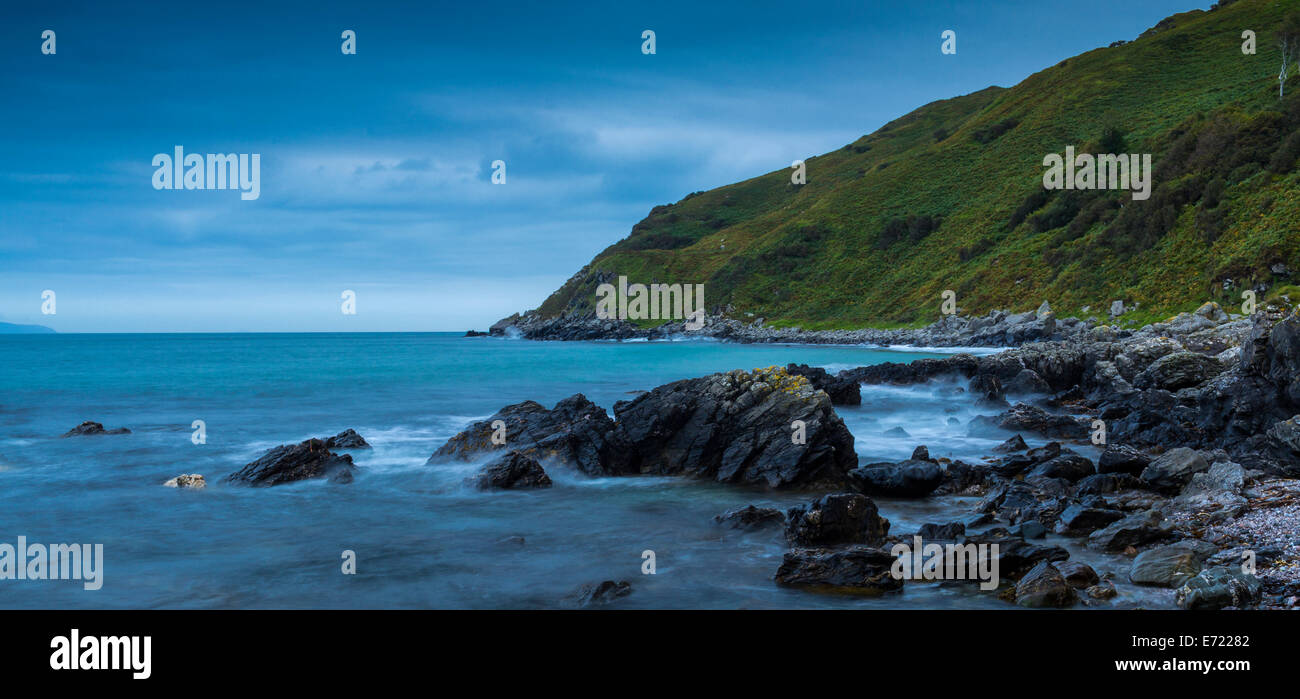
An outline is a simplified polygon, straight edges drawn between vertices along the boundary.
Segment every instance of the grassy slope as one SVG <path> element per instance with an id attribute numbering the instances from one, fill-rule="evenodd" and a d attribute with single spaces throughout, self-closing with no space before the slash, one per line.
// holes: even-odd
<path id="1" fill-rule="evenodd" d="M 1130 44 L 1090 51 L 1035 74 L 1011 89 L 995 88 L 926 105 L 843 148 L 807 161 L 808 184 L 796 188 L 787 168 L 655 208 L 625 239 L 605 250 L 539 307 L 544 316 L 592 310 L 598 275 L 624 274 L 636 282 L 705 283 L 708 306 L 734 305 L 734 315 L 751 312 L 776 324 L 820 328 L 917 324 L 937 319 L 941 290 L 955 289 L 963 312 L 981 313 L 992 308 L 1031 309 L 1048 299 L 1057 311 L 1074 314 L 1089 304 L 1095 314 L 1117 297 L 1142 306 L 1129 320 L 1145 320 L 1194 307 L 1208 299 L 1237 304 L 1243 285 L 1263 282 L 1281 288 L 1267 268 L 1278 261 L 1300 270 L 1300 200 L 1293 166 L 1270 172 L 1266 162 L 1291 133 L 1300 133 L 1300 99 L 1278 101 L 1276 75 L 1281 56 L 1272 35 L 1284 12 L 1300 7 L 1300 0 L 1242 0 L 1215 11 L 1178 14 Z M 1100 198 L 1098 221 L 1066 212 L 1057 226 L 1031 220 L 1067 200 L 1033 204 L 1026 221 L 1012 226 L 1012 213 L 1042 188 L 1043 156 L 1073 144 L 1082 152 L 1100 152 L 1107 127 L 1119 130 L 1125 152 L 1154 153 L 1157 173 L 1154 201 L 1132 203 L 1126 193 L 1086 194 L 1083 206 Z M 909 216 L 942 215 L 937 231 L 885 245 L 879 240 L 888 221 Z M 1201 231 L 1197 216 L 1216 199 L 1221 222 L 1210 235 Z M 1258 56 L 1242 55 L 1240 34 L 1247 27 L 1259 36 Z M 1207 198 L 1202 192 L 1214 178 L 1222 179 L 1223 195 Z M 986 128 L 1013 121 L 1015 126 L 989 141 Z M 1300 78 L 1290 82 L 1292 95 L 1300 98 Z M 1225 276 L 1235 280 L 1230 294 L 1222 289 Z"/>

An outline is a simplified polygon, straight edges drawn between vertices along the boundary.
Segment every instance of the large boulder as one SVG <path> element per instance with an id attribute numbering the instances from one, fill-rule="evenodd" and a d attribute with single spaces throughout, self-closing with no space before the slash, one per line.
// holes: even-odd
<path id="1" fill-rule="evenodd" d="M 469 479 L 468 483 L 479 490 L 499 489 L 514 489 L 547 488 L 552 486 L 552 481 L 538 462 L 534 459 L 518 451 L 512 451 L 496 458 L 483 467 L 477 475 Z"/>
<path id="2" fill-rule="evenodd" d="M 310 439 L 298 444 L 275 447 L 259 458 L 224 479 L 228 483 L 256 486 L 272 486 L 309 479 L 326 478 L 332 483 L 352 483 L 355 467 L 350 454 L 337 455 L 327 449 L 323 440 Z"/>
<path id="3" fill-rule="evenodd" d="M 835 412 L 827 393 L 816 390 L 804 376 L 792 375 L 778 367 L 751 371 L 735 371 L 671 383 L 614 406 L 616 425 L 610 434 L 612 473 L 672 475 L 681 474 L 722 482 L 775 488 L 806 487 L 838 488 L 846 483 L 847 473 L 858 465 L 852 435 Z"/>
<path id="4" fill-rule="evenodd" d="M 605 475 L 610 473 L 613 451 L 608 438 L 614 423 L 604 411 L 580 393 L 559 402 L 550 410 L 532 400 L 508 406 L 485 420 L 475 422 L 450 439 L 431 456 L 427 463 L 433 464 L 449 460 L 474 461 L 491 452 L 503 450 L 516 451 L 540 462 L 554 460 L 570 465 L 589 475 Z M 493 436 L 501 433 L 492 424 L 499 421 L 504 424 L 504 444 L 494 443 Z"/>
<path id="5" fill-rule="evenodd" d="M 1139 389 L 1156 388 L 1172 391 L 1199 385 L 1222 372 L 1224 368 L 1215 358 L 1192 352 L 1179 351 L 1162 356 L 1147 367 L 1142 373 L 1135 377 L 1133 385 Z"/>
<path id="6" fill-rule="evenodd" d="M 834 405 L 861 405 L 861 399 L 860 384 L 855 380 L 842 376 L 829 374 L 825 369 L 818 367 L 811 367 L 805 364 L 795 364 L 791 363 L 786 368 L 787 373 L 806 377 L 815 389 L 825 391 Z"/>
<path id="7" fill-rule="evenodd" d="M 590 583 L 582 586 L 569 598 L 572 604 L 580 608 L 587 608 L 604 606 L 612 603 L 618 599 L 628 595 L 633 591 L 630 582 L 606 580 L 599 583 Z"/>
<path id="8" fill-rule="evenodd" d="M 921 497 L 931 494 L 944 480 L 944 469 L 934 462 L 910 459 L 896 464 L 886 463 L 870 465 L 853 470 L 848 474 L 851 484 L 862 493 L 886 497 Z"/>
<path id="9" fill-rule="evenodd" d="M 1217 523 L 1244 513 L 1248 505 L 1243 493 L 1245 474 L 1242 465 L 1226 461 L 1216 461 L 1207 471 L 1194 474 L 1179 496 L 1171 500 L 1171 507 L 1176 510 L 1195 514 L 1209 523 Z"/>
<path id="10" fill-rule="evenodd" d="M 1176 492 L 1188 483 L 1194 474 L 1209 470 L 1210 464 L 1196 450 L 1185 447 L 1176 447 L 1155 458 L 1141 473 L 1141 479 L 1157 490 L 1165 492 Z"/>
<path id="11" fill-rule="evenodd" d="M 864 495 L 851 493 L 825 495 L 814 501 L 810 505 L 791 508 L 787 514 L 786 536 L 793 546 L 814 547 L 861 543 L 874 545 L 882 543 L 888 534 L 890 524 L 888 520 L 879 516 L 875 503 Z"/>
<path id="12" fill-rule="evenodd" d="M 787 552 L 774 578 L 778 585 L 845 594 L 876 595 L 902 589 L 903 579 L 892 574 L 897 558 L 883 549 L 869 546 L 853 546 L 839 549 L 797 549 Z"/>
<path id="13" fill-rule="evenodd" d="M 131 430 L 124 428 L 117 428 L 110 430 L 106 430 L 102 424 L 94 421 L 85 421 L 61 436 L 63 438 L 79 436 L 112 435 L 125 434 L 129 434 Z"/>

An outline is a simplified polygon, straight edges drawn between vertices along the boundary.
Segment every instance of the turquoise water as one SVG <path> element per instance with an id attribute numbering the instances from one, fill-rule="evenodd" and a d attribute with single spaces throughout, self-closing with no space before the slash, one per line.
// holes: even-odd
<path id="1" fill-rule="evenodd" d="M 103 588 L 88 592 L 76 581 L 0 581 L 0 607 L 186 608 L 524 608 L 560 606 L 578 585 L 608 579 L 628 579 L 635 589 L 623 606 L 687 608 L 890 606 L 1003 606 L 990 596 L 937 585 L 912 585 L 903 595 L 861 601 L 781 589 L 770 581 L 786 548 L 778 533 L 742 534 L 713 526 L 712 515 L 748 502 L 784 507 L 809 500 L 808 494 L 774 494 L 670 478 L 590 478 L 552 467 L 555 487 L 546 491 L 482 493 L 462 487 L 475 465 L 425 466 L 426 457 L 467 423 L 527 398 L 549 405 L 579 391 L 604 407 L 668 381 L 721 371 L 798 362 L 840 368 L 938 355 L 851 347 L 741 345 L 710 342 L 618 343 L 531 342 L 434 334 L 41 335 L 0 338 L 0 542 L 98 543 L 104 546 Z M 864 460 L 902 459 L 923 442 L 938 456 L 977 459 L 999 440 L 965 438 L 965 422 L 981 412 L 943 385 L 912 388 L 864 387 L 864 407 L 840 409 Z M 354 427 L 376 448 L 353 453 L 360 470 L 352 485 L 307 482 L 267 489 L 224 486 L 216 482 L 275 445 L 331 435 Z M 908 531 L 962 504 L 936 499 L 924 502 L 880 502 L 897 531 Z M 131 435 L 58 439 L 84 419 L 133 430 Z M 177 491 L 160 483 L 181 473 L 204 473 L 210 486 L 204 491 Z M 207 444 L 191 443 L 192 421 L 206 421 Z M 657 574 L 641 575 L 643 550 L 656 553 Z M 356 553 L 357 575 L 340 571 L 343 550 Z M 900 425 L 913 436 L 895 439 L 884 432 Z"/>

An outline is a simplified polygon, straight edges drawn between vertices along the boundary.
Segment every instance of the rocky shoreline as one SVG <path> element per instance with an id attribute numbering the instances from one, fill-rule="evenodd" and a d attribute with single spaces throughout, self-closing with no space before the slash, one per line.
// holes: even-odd
<path id="1" fill-rule="evenodd" d="M 803 366 L 716 375 L 663 386 L 583 425 L 532 403 L 526 413 L 542 417 L 512 423 L 507 432 L 526 437 L 509 445 L 548 463 L 577 463 L 588 474 L 673 473 L 741 484 L 826 491 L 827 495 L 787 513 L 751 507 L 719 515 L 718 523 L 739 529 L 783 525 L 792 549 L 773 579 L 781 585 L 852 594 L 885 594 L 904 585 L 889 573 L 889 546 L 907 541 L 911 533 L 892 534 L 870 497 L 983 496 L 974 510 L 921 528 L 928 539 L 998 545 L 1000 569 L 1010 580 L 998 595 L 1024 606 L 1107 605 L 1115 593 L 1113 580 L 1174 589 L 1178 606 L 1189 609 L 1258 607 L 1293 608 L 1300 605 L 1300 480 L 1300 315 L 1231 317 L 1215 304 L 1131 332 L 1074 320 L 1058 323 L 1046 307 L 1030 317 L 994 313 L 978 319 L 951 318 L 920 331 L 781 331 L 723 320 L 709 328 L 708 336 L 745 342 L 902 343 L 947 346 L 1019 345 L 997 354 L 954 356 L 860 367 L 835 374 Z M 763 445 L 789 442 L 791 423 L 807 413 L 808 403 L 856 404 L 858 384 L 908 385 L 950 381 L 954 392 L 973 394 L 978 404 L 1002 408 L 1000 415 L 971 421 L 971 433 L 996 429 L 1018 433 L 980 463 L 931 459 L 923 446 L 904 462 L 857 465 L 838 458 L 804 460 L 783 447 L 768 455 Z M 608 337 L 609 324 L 517 318 L 491 332 L 549 339 Z M 1132 557 L 1131 570 L 1096 572 L 1060 547 L 1034 543 L 1049 531 L 1078 539 L 1089 548 Z M 511 406 L 449 441 L 435 457 L 469 459 L 492 446 L 482 439 L 492 421 L 519 420 L 520 406 Z M 821 411 L 813 452 L 842 454 L 853 442 L 839 435 L 834 414 Z M 617 327 L 613 334 L 652 339 L 680 335 L 671 329 L 637 330 Z M 729 421 L 727 410 L 742 401 L 744 410 L 763 419 Z M 1094 444 L 1103 451 L 1095 462 L 1068 444 Z M 1029 450 L 1019 432 L 1057 440 Z"/>
<path id="2" fill-rule="evenodd" d="M 746 323 L 719 313 L 706 316 L 698 329 L 689 329 L 683 320 L 645 329 L 617 319 L 598 319 L 594 315 L 545 318 L 534 312 L 513 315 L 492 325 L 487 333 L 472 331 L 465 336 L 489 335 L 538 340 L 581 341 L 600 340 L 627 340 L 710 339 L 746 343 L 851 344 L 924 347 L 1008 347 L 1036 341 L 1080 339 L 1096 326 L 1093 321 L 1073 318 L 1058 319 L 1045 301 L 1037 311 L 1018 313 L 995 310 L 983 316 L 970 317 L 950 315 L 924 328 L 912 329 L 805 330 L 800 328 L 779 328 L 767 325 L 762 317 Z"/>

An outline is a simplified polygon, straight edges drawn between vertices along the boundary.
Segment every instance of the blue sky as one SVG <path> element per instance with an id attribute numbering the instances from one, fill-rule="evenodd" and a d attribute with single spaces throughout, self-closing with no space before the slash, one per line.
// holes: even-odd
<path id="1" fill-rule="evenodd" d="M 482 329 L 504 315 L 534 307 L 603 248 L 620 239 L 656 204 L 788 166 L 792 160 L 831 151 L 928 102 L 1020 80 L 1077 53 L 1135 36 L 1168 14 L 1211 5 L 1193 0 L 1096 0 L 1092 2 L 737 2 L 447 3 L 320 2 L 197 3 L 4 3 L 0 21 L 0 321 L 44 324 L 62 332 L 285 331 L 405 331 Z M 193 153 L 260 153 L 261 197 L 245 202 L 233 191 L 154 190 L 152 158 L 178 145 Z M 957 55 L 940 55 L 940 33 L 957 31 Z M 57 293 L 57 314 L 41 315 L 41 291 Z M 356 291 L 356 315 L 340 313 L 340 293 Z M 344 29 L 357 32 L 357 55 L 340 52 Z M 656 31 L 657 54 L 641 54 L 641 32 Z M 41 54 L 41 32 L 56 31 L 56 55 Z M 506 161 L 506 184 L 491 184 L 492 161 Z"/>

